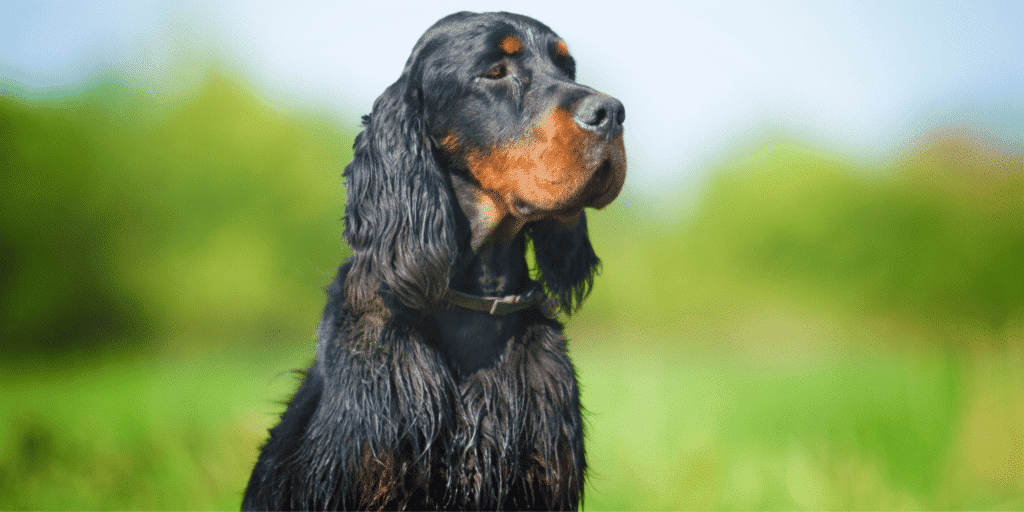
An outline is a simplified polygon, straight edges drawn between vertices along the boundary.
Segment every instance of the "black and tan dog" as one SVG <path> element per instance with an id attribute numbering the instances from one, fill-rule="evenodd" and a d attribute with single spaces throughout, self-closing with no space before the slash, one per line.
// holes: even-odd
<path id="1" fill-rule="evenodd" d="M 346 167 L 347 197 L 344 235 L 354 255 L 336 274 L 318 331 L 316 358 L 259 456 L 243 500 L 244 509 L 577 509 L 586 468 L 577 382 L 556 312 L 572 313 L 588 294 L 599 262 L 589 241 L 584 207 L 605 207 L 618 195 L 627 173 L 622 134 L 624 110 L 620 101 L 575 82 L 575 63 L 565 42 L 544 24 L 519 14 L 462 12 L 440 19 L 416 44 L 400 78 L 377 99 L 356 141 L 353 161 Z M 534 281 L 525 256 L 531 243 L 535 254 Z"/>

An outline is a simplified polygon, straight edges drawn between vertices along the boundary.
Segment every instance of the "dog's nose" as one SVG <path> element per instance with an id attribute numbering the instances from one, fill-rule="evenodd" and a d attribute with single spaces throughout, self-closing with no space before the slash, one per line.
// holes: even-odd
<path id="1" fill-rule="evenodd" d="M 600 135 L 616 136 L 620 134 L 625 117 L 624 107 L 620 101 L 610 96 L 604 95 L 591 95 L 584 99 L 577 108 L 574 119 L 581 127 L 595 132 Z"/>

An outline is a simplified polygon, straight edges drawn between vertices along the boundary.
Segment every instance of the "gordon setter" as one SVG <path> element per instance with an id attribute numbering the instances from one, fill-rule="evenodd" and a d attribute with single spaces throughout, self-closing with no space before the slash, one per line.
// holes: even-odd
<path id="1" fill-rule="evenodd" d="M 353 253 L 328 288 L 328 299 L 317 333 L 316 358 L 259 455 L 244 496 L 243 509 L 576 509 L 580 502 L 586 465 L 577 382 L 557 313 L 571 314 L 589 293 L 599 261 L 588 238 L 584 207 L 603 208 L 619 194 L 627 172 L 622 133 L 624 110 L 620 101 L 575 82 L 575 63 L 564 41 L 543 23 L 515 13 L 458 13 L 442 18 L 417 41 L 399 79 L 376 100 L 355 141 L 353 161 L 346 167 L 347 196 L 344 236 Z M 526 253 L 532 243 L 535 265 L 533 280 Z"/>

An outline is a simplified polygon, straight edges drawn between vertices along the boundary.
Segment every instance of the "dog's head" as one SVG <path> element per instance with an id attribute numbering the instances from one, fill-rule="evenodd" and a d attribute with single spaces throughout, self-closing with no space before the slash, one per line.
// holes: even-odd
<path id="1" fill-rule="evenodd" d="M 455 212 L 472 210 L 483 222 L 509 222 L 532 240 L 542 281 L 567 314 L 580 304 L 588 292 L 598 263 L 588 239 L 584 207 L 600 208 L 610 203 L 622 188 L 627 170 L 622 137 L 624 110 L 620 101 L 575 82 L 575 62 L 565 42 L 544 24 L 524 16 L 507 13 L 462 13 L 443 18 L 425 33 L 414 48 L 399 79 L 378 98 L 356 142 L 354 159 L 345 170 L 348 190 L 345 236 L 354 253 L 346 291 L 348 303 L 358 309 L 368 309 L 387 294 L 415 309 L 428 309 L 440 303 L 447 293 L 452 265 L 464 242 L 457 238 Z M 454 196 L 449 172 L 472 182 L 474 194 Z"/>

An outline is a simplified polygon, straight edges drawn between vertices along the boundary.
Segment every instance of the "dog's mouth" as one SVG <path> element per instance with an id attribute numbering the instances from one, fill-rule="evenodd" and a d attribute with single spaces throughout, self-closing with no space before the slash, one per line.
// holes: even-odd
<path id="1" fill-rule="evenodd" d="M 490 192 L 493 199 L 500 203 L 502 210 L 524 222 L 530 222 L 547 218 L 563 222 L 576 221 L 586 207 L 600 209 L 611 203 L 619 194 L 624 184 L 626 173 L 626 159 L 621 131 L 613 137 L 599 137 L 581 130 L 574 123 L 567 128 L 543 133 L 524 142 L 501 144 L 491 151 L 465 149 L 464 166 L 481 188 Z M 548 118 L 559 120 L 558 111 Z"/>

